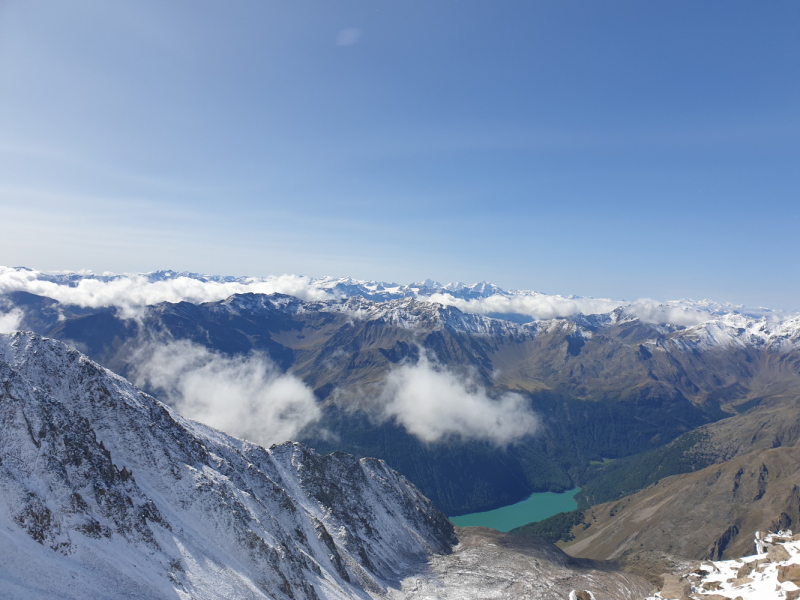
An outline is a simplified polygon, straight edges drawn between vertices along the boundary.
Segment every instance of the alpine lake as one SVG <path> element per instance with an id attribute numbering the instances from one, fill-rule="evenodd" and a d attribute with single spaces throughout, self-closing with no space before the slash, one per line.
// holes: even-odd
<path id="1" fill-rule="evenodd" d="M 574 496 L 581 490 L 577 487 L 562 493 L 545 492 L 533 494 L 523 501 L 493 510 L 452 517 L 448 518 L 457 527 L 480 526 L 490 528 L 503 532 L 507 532 L 515 528 L 533 522 L 538 522 L 559 513 L 572 511 L 578 508 Z"/>

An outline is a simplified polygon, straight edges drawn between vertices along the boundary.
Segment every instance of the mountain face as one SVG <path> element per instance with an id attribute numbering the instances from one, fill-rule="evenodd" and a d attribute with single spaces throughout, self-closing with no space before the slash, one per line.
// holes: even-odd
<path id="1" fill-rule="evenodd" d="M 563 546 L 574 556 L 616 558 L 642 551 L 662 551 L 698 559 L 716 559 L 742 556 L 752 551 L 753 531 L 797 528 L 800 521 L 800 459 L 797 452 L 800 441 L 799 395 L 790 395 L 768 400 L 742 414 L 703 427 L 676 440 L 653 456 L 626 461 L 625 467 L 616 469 L 614 463 L 598 468 L 607 470 L 606 477 L 624 481 L 636 480 L 647 484 L 645 489 L 623 498 L 593 506 L 584 512 L 583 519 L 572 531 L 576 538 Z M 656 474 L 676 466 L 679 474 L 662 478 Z M 620 482 L 608 487 L 620 487 Z"/>
<path id="2" fill-rule="evenodd" d="M 331 279 L 328 284 L 348 297 L 307 301 L 280 294 L 237 294 L 223 300 L 205 303 L 162 303 L 144 307 L 133 317 L 116 308 L 85 308 L 18 291 L 0 297 L 7 310 L 18 309 L 23 313 L 21 326 L 65 341 L 121 375 L 132 375 L 132 358 L 142 342 L 154 339 L 185 340 L 228 356 L 246 356 L 255 351 L 267 354 L 279 367 L 294 374 L 313 389 L 324 410 L 322 425 L 332 436 L 305 431 L 301 439 L 324 453 L 340 449 L 361 456 L 379 456 L 401 471 L 448 514 L 461 514 L 509 504 L 535 491 L 564 490 L 581 482 L 591 461 L 619 458 L 657 448 L 687 431 L 754 406 L 768 398 L 800 389 L 800 319 L 780 320 L 731 312 L 709 311 L 707 321 L 691 326 L 653 323 L 633 316 L 622 307 L 605 314 L 579 315 L 522 324 L 466 312 L 419 298 L 420 285 L 404 291 L 399 298 L 377 301 L 364 297 L 404 287 Z M 543 422 L 538 434 L 501 449 L 483 442 L 422 443 L 396 422 L 362 411 L 364 399 L 376 398 L 387 376 L 403 364 L 415 364 L 424 353 L 452 372 L 468 375 L 494 395 L 510 391 L 523 394 Z M 452 293 L 497 295 L 494 286 L 451 287 Z M 157 283 L 176 275 L 170 272 L 160 274 Z"/>
<path id="3" fill-rule="evenodd" d="M 0 335 L 0 573 L 4 597 L 145 598 L 367 598 L 367 592 L 379 592 L 434 553 L 448 553 L 456 540 L 451 523 L 412 485 L 381 461 L 338 454 L 322 456 L 298 443 L 286 443 L 267 450 L 187 420 L 64 344 L 28 333 Z"/>

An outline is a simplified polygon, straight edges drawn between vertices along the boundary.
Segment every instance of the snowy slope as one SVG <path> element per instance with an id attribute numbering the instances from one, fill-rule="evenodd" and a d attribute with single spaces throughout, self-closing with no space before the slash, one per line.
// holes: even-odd
<path id="1" fill-rule="evenodd" d="M 685 330 L 680 337 L 680 341 L 688 348 L 694 347 L 702 349 L 721 346 L 737 346 L 742 348 L 750 346 L 771 348 L 777 350 L 786 350 L 800 347 L 800 316 L 780 321 L 773 321 L 765 317 L 757 318 L 746 317 L 738 314 L 727 314 Z"/>
<path id="2" fill-rule="evenodd" d="M 222 598 L 365 598 L 403 576 L 433 552 L 448 552 L 455 540 L 451 524 L 411 484 L 381 461 L 338 454 L 323 457 L 297 443 L 286 443 L 267 450 L 187 420 L 64 344 L 26 332 L 0 336 L 0 583 L 4 597 L 19 598 Z"/>

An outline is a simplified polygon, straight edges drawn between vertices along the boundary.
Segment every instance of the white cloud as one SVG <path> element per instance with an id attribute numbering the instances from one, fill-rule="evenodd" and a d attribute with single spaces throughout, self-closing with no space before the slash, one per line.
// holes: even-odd
<path id="1" fill-rule="evenodd" d="M 360 39 L 362 33 L 360 29 L 354 28 L 347 28 L 339 32 L 336 39 L 336 46 L 351 46 L 356 44 Z"/>
<path id="2" fill-rule="evenodd" d="M 52 298 L 62 303 L 94 308 L 116 306 L 122 310 L 122 316 L 127 318 L 136 317 L 144 306 L 165 302 L 175 302 L 186 301 L 194 303 L 218 301 L 238 293 L 287 294 L 303 300 L 319 300 L 331 298 L 330 293 L 312 285 L 310 278 L 293 275 L 286 275 L 232 282 L 203 281 L 186 277 L 175 277 L 169 280 L 152 282 L 142 275 L 123 276 L 109 281 L 87 278 L 81 279 L 74 285 L 65 285 L 41 279 L 41 272 L 14 268 L 0 267 L 0 294 L 21 291 Z"/>
<path id="3" fill-rule="evenodd" d="M 667 323 L 682 326 L 693 326 L 717 318 L 713 314 L 693 308 L 671 304 L 664 304 L 654 300 L 646 299 L 639 299 L 625 308 L 625 313 L 635 317 L 645 322 L 662 324 Z"/>
<path id="4" fill-rule="evenodd" d="M 669 323 L 677 325 L 692 326 L 716 318 L 714 314 L 688 306 L 683 306 L 673 303 L 664 304 L 650 299 L 642 299 L 630 302 L 607 299 L 555 296 L 534 293 L 530 294 L 495 295 L 482 298 L 466 300 L 457 298 L 449 294 L 438 293 L 421 299 L 447 306 L 453 306 L 466 313 L 489 315 L 494 314 L 516 314 L 528 316 L 535 320 L 543 320 L 580 315 L 606 314 L 623 306 L 625 313 L 650 323 Z"/>
<path id="5" fill-rule="evenodd" d="M 68 284 L 52 280 L 54 274 L 0 266 L 0 294 L 21 291 L 52 298 L 62 303 L 94 308 L 116 306 L 123 318 L 136 318 L 145 306 L 165 302 L 186 301 L 196 303 L 219 301 L 238 293 L 286 294 L 304 301 L 328 300 L 340 297 L 342 292 L 336 291 L 331 278 L 316 279 L 294 275 L 269 276 L 264 278 L 242 278 L 235 281 L 205 280 L 176 275 L 157 281 L 150 281 L 146 275 L 109 275 L 108 280 L 93 277 L 89 272 L 77 274 Z M 524 315 L 534 320 L 543 320 L 580 315 L 606 314 L 620 307 L 628 314 L 647 322 L 690 326 L 700 324 L 732 310 L 779 320 L 793 315 L 781 314 L 765 309 L 751 310 L 708 302 L 694 302 L 687 300 L 663 303 L 650 299 L 642 299 L 630 302 L 609 299 L 549 295 L 532 292 L 518 292 L 465 300 L 448 293 L 437 293 L 416 299 L 455 307 L 466 313 L 485 315 L 508 314 Z M 365 284 L 369 282 L 351 282 L 355 284 Z"/>
<path id="6" fill-rule="evenodd" d="M 303 427 L 319 420 L 321 413 L 311 390 L 299 379 L 288 373 L 281 373 L 267 357 L 259 354 L 230 358 L 188 341 L 170 341 L 165 343 L 149 343 L 142 346 L 133 357 L 134 374 L 133 381 L 139 386 L 148 385 L 163 392 L 166 401 L 173 405 L 183 416 L 265 446 L 294 439 Z"/>
<path id="7" fill-rule="evenodd" d="M 410 433 L 426 443 L 450 439 L 489 441 L 498 446 L 504 446 L 527 435 L 535 433 L 540 422 L 520 394 L 506 393 L 496 399 L 490 398 L 483 387 L 469 377 L 461 377 L 434 363 L 423 352 L 418 363 L 401 365 L 388 375 L 381 398 L 383 417 L 394 419 Z"/>
<path id="8" fill-rule="evenodd" d="M 436 293 L 425 299 L 430 301 L 458 308 L 464 312 L 478 314 L 493 314 L 498 313 L 527 315 L 536 320 L 559 318 L 581 314 L 601 314 L 609 312 L 627 303 L 608 299 L 580 298 L 573 298 L 540 294 L 518 295 L 495 295 L 477 299 L 466 300 L 457 298 L 449 294 Z"/>
<path id="9" fill-rule="evenodd" d="M 22 311 L 18 309 L 14 309 L 9 312 L 4 314 L 0 314 L 0 333 L 10 333 L 18 330 L 20 324 L 24 315 Z"/>

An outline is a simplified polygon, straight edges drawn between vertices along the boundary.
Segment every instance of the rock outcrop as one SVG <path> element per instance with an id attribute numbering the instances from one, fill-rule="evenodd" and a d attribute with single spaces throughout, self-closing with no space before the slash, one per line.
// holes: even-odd
<path id="1" fill-rule="evenodd" d="M 739 559 L 723 561 L 705 561 L 696 565 L 691 569 L 679 575 L 664 575 L 664 584 L 658 592 L 647 600 L 764 600 L 768 598 L 780 598 L 786 600 L 795 600 L 800 597 L 800 541 L 787 537 L 782 537 L 779 533 L 766 536 L 769 551 Z"/>

